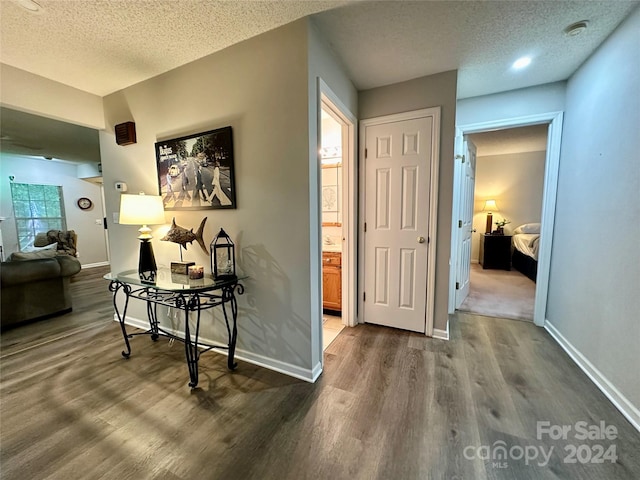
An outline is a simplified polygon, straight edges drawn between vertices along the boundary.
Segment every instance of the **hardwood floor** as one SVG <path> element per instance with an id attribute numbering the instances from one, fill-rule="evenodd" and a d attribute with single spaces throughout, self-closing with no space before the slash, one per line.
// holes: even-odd
<path id="1" fill-rule="evenodd" d="M 1 337 L 0 426 L 0 476 L 4 479 L 410 479 L 640 479 L 640 435 L 543 330 L 530 324 L 461 314 L 452 319 L 450 342 L 434 340 L 419 335 L 371 325 L 346 328 L 326 350 L 324 373 L 314 385 L 242 362 L 233 374 L 226 369 L 226 357 L 211 352 L 200 359 L 200 389 L 190 390 L 182 345 L 135 337 L 134 354 L 128 361 L 120 356 L 123 344 L 117 324 L 113 322 L 110 295 L 100 269 L 84 271 L 74 282 L 74 312 L 9 331 Z M 537 421 L 548 421 L 552 425 L 598 424 L 602 421 L 617 428 L 617 439 L 600 441 L 557 440 L 537 439 Z M 596 464 L 564 463 L 568 447 L 584 445 L 616 446 L 617 462 Z M 527 465 L 517 453 L 541 449 L 554 448 L 547 466 L 539 466 L 541 455 Z M 513 453 L 503 463 L 483 457 L 488 450 L 492 455 L 501 444 Z"/>

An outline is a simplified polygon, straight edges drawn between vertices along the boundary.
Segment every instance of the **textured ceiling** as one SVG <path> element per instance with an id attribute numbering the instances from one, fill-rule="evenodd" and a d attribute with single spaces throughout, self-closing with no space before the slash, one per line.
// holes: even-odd
<path id="1" fill-rule="evenodd" d="M 311 14 L 359 89 L 365 89 L 455 69 L 459 69 L 458 98 L 464 98 L 567 79 L 639 2 L 635 0 L 583 1 L 548 0 L 536 1 L 459 1 L 249 0 L 223 1 L 199 0 L 35 0 L 43 7 L 39 13 L 31 13 L 19 6 L 16 0 L 1 0 L 0 5 L 0 59 L 3 63 L 103 96 L 195 60 L 233 44 Z M 579 37 L 566 37 L 562 32 L 567 25 L 580 20 L 589 20 L 589 29 Z M 510 71 L 510 65 L 518 56 L 530 54 L 535 60 L 530 68 L 517 74 Z"/>
<path id="2" fill-rule="evenodd" d="M 160 74 L 254 36 L 322 10 L 346 4 L 347 0 L 337 1 L 295 0 L 265 1 L 159 0 L 88 0 L 84 1 L 36 0 L 42 8 L 40 12 L 32 13 L 19 6 L 16 1 L 2 0 L 0 4 L 1 34 L 1 61 L 6 64 L 102 96 Z"/>
<path id="3" fill-rule="evenodd" d="M 619 0 L 607 1 L 548 1 L 376 1 L 342 7 L 316 15 L 315 19 L 334 50 L 340 56 L 356 87 L 360 90 L 451 70 L 458 69 L 458 99 L 505 91 L 567 79 L 630 12 L 639 3 Z M 563 29 L 580 20 L 589 20 L 588 30 L 575 38 L 564 35 Z M 533 56 L 533 63 L 527 70 L 516 73 L 509 68 L 515 60 L 524 55 Z"/>

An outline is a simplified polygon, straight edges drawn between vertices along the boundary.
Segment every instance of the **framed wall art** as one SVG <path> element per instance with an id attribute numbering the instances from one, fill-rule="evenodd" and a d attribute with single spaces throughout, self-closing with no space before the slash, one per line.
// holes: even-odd
<path id="1" fill-rule="evenodd" d="M 155 143 L 159 192 L 163 199 L 165 210 L 235 209 L 236 205 L 235 180 L 232 130 L 229 126 L 223 128 L 173 139 L 166 140 Z"/>

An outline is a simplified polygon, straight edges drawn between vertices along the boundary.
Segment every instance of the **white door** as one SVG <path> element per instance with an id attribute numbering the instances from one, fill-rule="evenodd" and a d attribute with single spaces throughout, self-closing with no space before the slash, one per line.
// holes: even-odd
<path id="1" fill-rule="evenodd" d="M 365 322 L 424 333 L 426 321 L 428 239 L 429 231 L 430 194 L 432 151 L 433 116 L 369 126 L 365 127 L 365 180 L 364 289 L 363 318 Z"/>
<path id="2" fill-rule="evenodd" d="M 463 158 L 458 160 L 463 162 L 459 188 L 460 194 L 460 219 L 458 219 L 458 226 L 459 230 L 458 237 L 459 241 L 458 245 L 456 279 L 456 298 L 455 307 L 459 308 L 469 293 L 471 253 L 473 225 L 474 193 L 475 181 L 476 151 L 475 145 L 465 135 L 463 151 L 465 152 Z"/>

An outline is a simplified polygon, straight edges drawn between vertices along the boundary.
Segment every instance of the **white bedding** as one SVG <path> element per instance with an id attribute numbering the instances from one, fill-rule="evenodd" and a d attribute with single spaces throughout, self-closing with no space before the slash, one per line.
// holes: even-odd
<path id="1" fill-rule="evenodd" d="M 514 248 L 538 261 L 539 238 L 541 234 L 515 234 L 512 238 Z"/>

